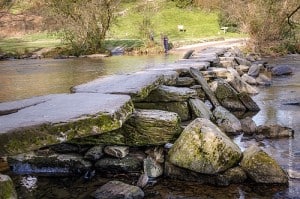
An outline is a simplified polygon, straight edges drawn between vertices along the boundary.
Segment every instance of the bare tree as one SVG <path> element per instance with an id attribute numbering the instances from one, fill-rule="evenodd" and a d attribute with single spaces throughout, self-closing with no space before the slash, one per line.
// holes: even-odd
<path id="1" fill-rule="evenodd" d="M 66 43 L 70 45 L 72 50 L 73 50 L 73 54 L 78 55 L 85 53 L 95 53 L 100 51 L 102 42 L 105 38 L 107 32 L 114 18 L 114 12 L 117 8 L 118 4 L 120 0 L 45 0 L 45 4 L 47 8 L 51 10 L 51 15 L 55 21 L 63 30 L 63 38 Z"/>

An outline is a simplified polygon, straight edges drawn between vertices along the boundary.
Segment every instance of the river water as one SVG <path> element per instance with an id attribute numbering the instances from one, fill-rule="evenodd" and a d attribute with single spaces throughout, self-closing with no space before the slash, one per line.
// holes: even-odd
<path id="1" fill-rule="evenodd" d="M 252 198 L 300 198 L 300 105 L 283 105 L 287 102 L 295 101 L 300 102 L 300 55 L 290 55 L 282 58 L 273 59 L 269 58 L 268 60 L 271 65 L 288 65 L 294 68 L 294 74 L 290 76 L 272 78 L 273 85 L 269 87 L 260 87 L 260 93 L 253 97 L 262 110 L 256 115 L 253 118 L 257 125 L 269 123 L 275 123 L 290 127 L 295 130 L 295 135 L 293 138 L 275 139 L 270 140 L 266 139 L 258 142 L 254 140 L 243 138 L 238 141 L 241 148 L 247 147 L 251 144 L 258 144 L 269 154 L 287 171 L 290 178 L 288 186 L 243 184 L 244 185 L 231 185 L 227 187 L 216 187 L 188 182 L 180 182 L 167 179 L 159 179 L 157 184 L 150 186 L 145 189 L 146 198 L 185 199 L 228 199 L 235 198 L 239 199 Z M 90 59 L 52 60 L 26 60 L 8 61 L 0 62 L 0 102 L 21 99 L 38 95 L 43 95 L 53 93 L 57 93 L 68 92 L 70 87 L 76 85 L 89 81 L 100 76 L 119 73 L 126 73 L 140 70 L 174 62 L 179 57 L 175 54 L 174 56 L 134 57 L 113 57 L 102 60 Z M 80 178 L 52 178 L 29 176 L 13 176 L 20 199 L 22 198 L 89 198 L 89 194 L 105 183 L 109 179 L 99 178 L 94 178 L 87 182 Z M 132 183 L 125 178 L 121 180 Z"/>

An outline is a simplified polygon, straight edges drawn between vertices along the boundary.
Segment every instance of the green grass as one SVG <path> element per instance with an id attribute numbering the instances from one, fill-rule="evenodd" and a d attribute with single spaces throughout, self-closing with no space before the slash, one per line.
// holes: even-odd
<path id="1" fill-rule="evenodd" d="M 19 54 L 23 54 L 23 53 L 35 51 L 42 48 L 53 48 L 57 47 L 62 46 L 60 39 L 56 35 L 45 33 L 37 33 L 33 34 L 27 35 L 20 37 L 16 37 L 6 38 L 0 39 L 0 51 L 7 52 L 5 53 Z"/>
<path id="2" fill-rule="evenodd" d="M 156 7 L 156 11 L 149 11 L 145 14 L 149 14 L 156 43 L 160 44 L 162 34 L 166 34 L 168 37 L 170 42 L 176 46 L 181 45 L 194 43 L 208 39 L 235 37 L 240 37 L 245 35 L 234 33 L 224 34 L 220 29 L 218 22 L 217 12 L 207 12 L 195 8 L 183 9 L 177 8 L 173 2 L 162 0 L 157 0 L 154 2 L 159 4 Z M 121 10 L 126 11 L 124 15 L 118 17 L 117 21 L 112 25 L 111 30 L 107 33 L 108 38 L 104 43 L 105 49 L 110 49 L 116 46 L 122 46 L 130 48 L 137 48 L 143 46 L 143 38 L 140 38 L 139 27 L 145 13 L 140 10 L 144 8 L 136 3 L 123 3 L 121 6 Z M 28 35 L 18 38 L 0 38 L 0 51 L 11 53 L 21 54 L 25 52 L 31 52 L 42 48 L 63 46 L 57 35 L 42 33 L 35 33 L 37 34 Z M 177 26 L 181 24 L 187 30 L 184 32 L 178 31 Z M 15 11 L 19 10 L 20 6 L 15 8 Z"/>

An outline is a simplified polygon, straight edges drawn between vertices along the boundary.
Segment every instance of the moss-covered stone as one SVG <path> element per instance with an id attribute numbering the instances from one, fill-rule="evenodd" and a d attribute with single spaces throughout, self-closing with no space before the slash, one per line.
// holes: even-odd
<path id="1" fill-rule="evenodd" d="M 186 168 L 192 170 L 196 172 L 208 174 L 215 174 L 226 170 L 232 167 L 237 164 L 241 157 L 242 153 L 238 146 L 229 139 L 220 129 L 207 119 L 203 118 L 197 118 L 184 129 L 179 138 L 178 138 L 169 152 L 169 158 L 170 162 L 180 167 Z"/>
<path id="2" fill-rule="evenodd" d="M 180 122 L 180 118 L 176 113 L 157 110 L 142 110 L 140 109 L 135 111 L 133 115 L 129 118 L 127 122 L 125 123 L 123 128 L 126 134 L 125 137 L 126 141 L 126 145 L 133 146 L 161 145 L 174 141 L 179 135 L 181 131 Z"/>
<path id="3" fill-rule="evenodd" d="M 127 96 L 92 94 L 78 94 L 66 95 L 62 94 L 51 97 L 47 101 L 31 107 L 26 107 L 18 112 L 7 115 L 1 116 L 0 121 L 8 123 L 0 127 L 0 155 L 11 154 L 16 154 L 37 149 L 44 146 L 64 142 L 72 139 L 94 135 L 112 131 L 121 127 L 134 110 L 133 104 L 128 95 Z M 81 105 L 84 107 L 79 107 L 82 100 L 90 100 L 87 105 Z M 62 104 L 64 100 L 70 100 L 69 104 L 66 107 Z M 71 105 L 73 101 L 75 105 Z M 65 113 L 69 111 L 71 113 Z"/>
<path id="4" fill-rule="evenodd" d="M 0 198 L 3 199 L 17 199 L 17 194 L 15 189 L 14 186 L 13 182 L 9 176 L 0 174 Z"/>
<path id="5" fill-rule="evenodd" d="M 259 183 L 270 183 L 268 184 L 276 183 L 287 184 L 288 182 L 288 177 L 284 170 L 280 167 L 276 161 L 265 152 L 257 146 L 253 145 L 245 150 L 243 154 L 243 158 L 240 164 L 242 168 L 253 181 Z"/>

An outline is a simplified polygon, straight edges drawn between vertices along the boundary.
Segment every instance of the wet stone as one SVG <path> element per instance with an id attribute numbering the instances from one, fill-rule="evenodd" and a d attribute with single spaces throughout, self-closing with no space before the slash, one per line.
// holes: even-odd
<path id="1" fill-rule="evenodd" d="M 130 185 L 122 182 L 120 181 L 111 181 L 102 186 L 94 192 L 91 196 L 96 199 L 140 199 L 144 198 L 144 193 L 139 187 Z"/>
<path id="2" fill-rule="evenodd" d="M 95 165 L 96 170 L 102 175 L 117 174 L 124 174 L 124 173 L 133 175 L 140 174 L 143 169 L 142 168 L 142 161 L 135 157 L 128 156 L 121 159 L 117 158 L 103 158 L 97 161 Z"/>
<path id="3" fill-rule="evenodd" d="M 9 176 L 0 174 L 0 198 L 3 199 L 16 199 L 18 198 L 17 195 L 12 179 Z"/>
<path id="4" fill-rule="evenodd" d="M 123 158 L 127 156 L 129 152 L 129 147 L 125 146 L 107 146 L 104 148 L 104 152 L 108 155 L 118 158 Z"/>
<path id="5" fill-rule="evenodd" d="M 267 138 L 276 138 L 289 137 L 293 137 L 294 135 L 294 130 L 288 127 L 283 126 L 276 124 L 271 124 L 269 125 L 262 125 L 258 126 L 257 133 L 258 135 L 262 135 Z"/>
<path id="6" fill-rule="evenodd" d="M 8 162 L 12 171 L 18 174 L 31 174 L 43 176 L 63 176 L 78 175 L 86 173 L 93 165 L 88 161 L 84 160 L 82 156 L 74 154 L 39 154 L 32 152 L 29 153 L 16 155 L 17 156 L 11 156 L 8 158 Z"/>
<path id="7" fill-rule="evenodd" d="M 246 149 L 243 154 L 243 158 L 240 164 L 242 168 L 253 181 L 257 183 L 263 183 L 272 184 L 276 183 L 281 184 L 287 184 L 288 182 L 288 177 L 284 170 L 280 167 L 276 161 L 265 152 L 257 146 L 253 145 L 252 146 Z"/>
<path id="8" fill-rule="evenodd" d="M 97 145 L 99 146 L 95 146 L 91 148 L 85 153 L 84 158 L 91 161 L 95 161 L 100 159 L 104 154 L 103 151 L 103 147 L 105 146 L 101 145 Z"/>
<path id="9" fill-rule="evenodd" d="M 146 175 L 147 173 L 148 177 L 150 177 L 155 178 L 163 175 L 163 167 L 161 163 L 157 162 L 152 158 L 150 157 L 146 157 L 148 158 L 144 159 L 144 171 Z"/>

